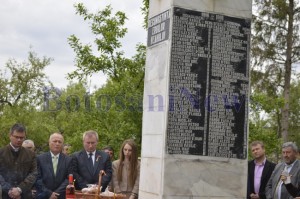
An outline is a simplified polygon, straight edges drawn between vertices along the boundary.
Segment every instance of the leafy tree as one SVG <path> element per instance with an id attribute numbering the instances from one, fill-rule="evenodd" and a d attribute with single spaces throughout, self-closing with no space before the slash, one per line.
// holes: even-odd
<path id="1" fill-rule="evenodd" d="M 288 140 L 288 126 L 290 107 L 289 108 L 290 94 L 290 86 L 292 70 L 292 64 L 299 61 L 300 53 L 299 27 L 300 11 L 300 3 L 296 0 L 254 0 L 255 15 L 253 15 L 253 24 L 252 51 L 253 62 L 252 60 L 253 69 L 251 79 L 254 92 L 258 91 L 263 92 L 275 99 L 280 99 L 282 95 L 285 104 L 281 107 L 279 114 L 282 115 L 278 121 L 278 130 L 281 134 L 284 142 Z"/>
<path id="2" fill-rule="evenodd" d="M 1 89 L 0 100 L 1 106 L 8 105 L 11 107 L 19 105 L 41 105 L 40 97 L 42 93 L 41 92 L 45 84 L 46 77 L 43 71 L 46 66 L 50 64 L 51 59 L 45 57 L 41 59 L 37 57 L 36 53 L 32 52 L 29 52 L 28 57 L 28 62 L 18 63 L 15 59 L 11 59 L 6 63 L 4 71 L 0 71 L 0 91 Z"/>
<path id="3" fill-rule="evenodd" d="M 35 140 L 38 144 L 40 142 L 44 132 L 40 132 L 41 126 L 40 113 L 37 111 L 41 109 L 43 94 L 43 88 L 47 81 L 46 76 L 43 71 L 46 66 L 50 64 L 51 60 L 52 59 L 44 57 L 40 59 L 35 52 L 30 51 L 28 55 L 28 60 L 20 63 L 13 59 L 11 59 L 5 64 L 4 69 L 0 71 L 0 91 L 1 89 L 0 98 L 0 131 L 1 137 L 0 142 L 0 146 L 6 145 L 8 142 L 8 135 L 9 129 L 14 123 L 19 122 L 24 124 L 28 130 L 28 137 Z"/>
<path id="4" fill-rule="evenodd" d="M 51 102 L 45 111 L 53 118 L 53 125 L 57 131 L 63 134 L 65 139 L 65 142 L 72 145 L 72 151 L 78 150 L 82 148 L 82 135 L 84 131 L 91 130 L 96 130 L 94 125 L 95 118 L 89 117 L 91 116 L 89 113 L 90 109 L 86 103 L 90 101 L 90 97 L 87 93 L 86 87 L 86 83 L 82 82 L 76 83 L 70 82 L 66 89 L 62 89 L 58 90 L 55 88 L 50 88 L 48 92 L 49 93 L 49 102 L 53 101 L 52 105 Z M 59 106 L 55 105 L 59 104 Z"/>
<path id="5" fill-rule="evenodd" d="M 86 44 L 87 45 L 82 44 L 78 38 L 74 35 L 72 35 L 68 38 L 70 46 L 71 46 L 76 54 L 76 62 L 77 70 L 69 74 L 69 78 L 79 78 L 81 79 L 96 72 L 101 71 L 113 78 L 118 78 L 118 70 L 126 64 L 127 60 L 123 56 L 124 52 L 119 50 L 121 43 L 118 39 L 123 38 L 128 29 L 123 28 L 126 19 L 125 13 L 121 12 L 112 13 L 112 8 L 108 5 L 103 11 L 99 11 L 95 14 L 89 13 L 86 7 L 81 3 L 75 5 L 76 13 L 82 16 L 86 20 L 91 23 L 91 27 L 92 33 L 96 35 L 94 42 L 97 45 L 96 48 L 99 53 L 99 57 L 93 54 L 93 49 L 92 45 Z"/>
<path id="6" fill-rule="evenodd" d="M 149 5 L 149 0 L 143 0 L 143 3 L 142 12 L 144 16 L 144 26 L 142 27 L 147 28 L 148 24 L 148 19 Z"/>
<path id="7" fill-rule="evenodd" d="M 76 54 L 76 62 L 77 70 L 68 75 L 71 79 L 75 78 L 82 79 L 96 72 L 101 71 L 108 76 L 108 81 L 103 87 L 90 94 L 90 104 L 92 108 L 86 116 L 95 130 L 98 130 L 101 140 L 101 144 L 106 145 L 111 145 L 117 150 L 124 139 L 131 138 L 135 138 L 138 144 L 141 141 L 142 103 L 144 71 L 146 46 L 139 44 L 136 46 L 137 51 L 136 55 L 131 58 L 126 58 L 123 51 L 120 50 L 121 46 L 119 39 L 123 37 L 128 30 L 123 27 L 127 18 L 124 13 L 120 12 L 113 13 L 111 7 L 107 6 L 105 9 L 94 14 L 89 12 L 82 4 L 75 4 L 76 12 L 91 24 L 91 29 L 96 38 L 94 42 L 96 46 L 94 48 L 90 45 L 83 45 L 75 35 L 69 36 L 69 43 Z M 92 50 L 97 48 L 97 52 Z M 143 10 L 146 12 L 146 8 Z"/>
<path id="8" fill-rule="evenodd" d="M 300 96 L 300 83 L 298 79 L 296 80 L 298 81 L 294 81 L 291 85 L 290 107 L 290 118 L 289 123 L 290 127 L 289 134 L 289 140 L 293 140 L 294 141 L 300 146 L 300 133 L 299 135 L 300 127 L 300 105 L 299 107 L 300 101 L 299 102 Z"/>
<path id="9" fill-rule="evenodd" d="M 280 147 L 282 143 L 282 139 L 278 139 L 278 131 L 276 123 L 276 116 L 278 119 L 278 113 L 283 104 L 283 99 L 278 98 L 272 99 L 272 97 L 263 93 L 256 92 L 252 94 L 250 104 L 250 109 L 249 132 L 250 130 L 249 139 L 249 145 L 253 141 L 258 140 L 262 140 L 265 144 L 266 152 L 267 156 L 275 162 L 277 162 L 280 158 L 279 153 L 280 155 Z M 249 158 L 251 158 L 251 152 L 249 146 Z M 269 102 L 272 101 L 272 103 Z M 275 125 L 274 123 L 275 120 Z"/>
<path id="10" fill-rule="evenodd" d="M 60 92 L 54 95 L 58 95 L 56 99 L 52 98 L 53 102 L 62 104 L 59 109 L 54 109 L 58 106 L 49 107 L 46 111 L 49 116 L 53 118 L 52 125 L 58 131 L 64 134 L 65 142 L 72 145 L 72 151 L 76 151 L 82 149 L 82 133 L 88 130 L 94 130 L 98 132 L 100 140 L 98 148 L 101 148 L 107 145 L 111 146 L 116 150 L 118 150 L 122 141 L 128 138 L 133 138 L 139 143 L 141 139 L 141 129 L 142 99 L 139 97 L 142 96 L 142 88 L 137 91 L 136 86 L 140 84 L 140 79 L 129 75 L 126 77 L 123 75 L 129 81 L 123 81 L 116 83 L 111 80 L 109 80 L 107 84 L 92 93 L 87 92 L 85 82 L 74 83 L 70 83 L 66 89 L 61 89 Z M 129 90 L 131 89 L 135 91 L 135 92 Z"/>

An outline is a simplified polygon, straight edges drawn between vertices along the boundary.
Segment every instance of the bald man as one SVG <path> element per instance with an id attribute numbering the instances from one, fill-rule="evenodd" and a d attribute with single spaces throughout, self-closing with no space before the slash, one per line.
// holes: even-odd
<path id="1" fill-rule="evenodd" d="M 35 146 L 33 141 L 28 139 L 24 141 L 22 145 L 22 147 L 26 148 L 32 151 L 33 152 L 35 152 Z"/>
<path id="2" fill-rule="evenodd" d="M 64 140 L 63 136 L 59 133 L 53 133 L 49 139 L 49 145 L 50 151 L 43 154 L 39 155 L 37 159 L 38 171 L 38 176 L 36 184 L 37 194 L 37 199 L 65 199 L 65 190 L 68 183 L 69 168 L 71 160 L 70 157 L 62 153 L 62 151 Z"/>

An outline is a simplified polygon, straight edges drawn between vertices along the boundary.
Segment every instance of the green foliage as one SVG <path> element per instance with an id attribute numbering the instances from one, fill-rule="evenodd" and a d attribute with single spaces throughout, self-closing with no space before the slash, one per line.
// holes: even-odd
<path id="1" fill-rule="evenodd" d="M 81 44 L 80 39 L 73 35 L 69 37 L 69 43 L 76 54 L 76 62 L 77 70 L 70 74 L 69 77 L 81 79 L 78 83 L 70 82 L 66 89 L 55 88 L 47 80 L 43 71 L 46 66 L 50 64 L 51 59 L 45 57 L 40 58 L 33 52 L 29 52 L 28 60 L 20 64 L 13 60 L 8 61 L 4 70 L 0 70 L 0 147 L 10 143 L 8 134 L 10 126 L 17 122 L 23 123 L 27 128 L 27 138 L 34 140 L 38 153 L 48 151 L 48 140 L 50 135 L 55 132 L 59 132 L 63 134 L 66 143 L 71 144 L 73 152 L 82 149 L 82 134 L 88 130 L 96 130 L 99 134 L 99 149 L 107 145 L 111 146 L 116 150 L 116 159 L 121 144 L 125 139 L 134 138 L 139 145 L 141 141 L 142 105 L 144 71 L 146 52 L 146 47 L 140 43 L 136 47 L 136 55 L 131 58 L 125 58 L 120 50 L 121 46 L 119 39 L 123 37 L 128 30 L 124 27 L 126 17 L 124 13 L 120 12 L 113 13 L 110 6 L 94 14 L 89 12 L 81 3 L 75 5 L 76 11 L 85 20 L 90 23 L 91 31 L 95 35 L 94 46 Z M 105 73 L 108 77 L 108 82 L 100 88 L 93 92 L 89 92 L 85 77 L 99 71 Z M 147 8 L 142 8 L 146 12 Z"/>
<path id="2" fill-rule="evenodd" d="M 300 145 L 300 133 L 299 135 L 300 127 L 300 99 L 300 84 L 299 79 L 291 84 L 291 88 L 290 107 L 290 116 L 289 121 L 290 127 L 289 136 L 289 140 L 294 141 L 296 142 L 299 147 Z"/>
<path id="3" fill-rule="evenodd" d="M 1 92 L 0 97 L 0 147 L 9 143 L 9 137 L 8 135 L 10 127 L 16 122 L 23 123 L 27 128 L 28 132 L 27 137 L 30 139 L 34 139 L 37 144 L 41 146 L 44 141 L 43 137 L 48 133 L 44 131 L 43 124 L 47 122 L 46 118 L 42 117 L 43 113 L 39 112 L 41 108 L 43 96 L 43 88 L 47 81 L 46 77 L 43 71 L 46 66 L 50 64 L 51 60 L 52 59 L 44 57 L 40 59 L 35 52 L 30 51 L 28 55 L 28 60 L 20 63 L 13 59 L 9 60 L 5 65 L 4 70 L 0 70 L 0 87 Z"/>
<path id="4" fill-rule="evenodd" d="M 51 59 L 45 57 L 41 59 L 37 57 L 36 53 L 32 52 L 29 52 L 27 62 L 19 63 L 15 60 L 11 59 L 5 64 L 4 69 L 0 71 L 0 88 L 1 92 L 0 99 L 0 108 L 6 104 L 12 107 L 18 105 L 25 107 L 28 105 L 40 105 L 39 97 L 42 93 L 42 89 L 45 84 L 46 78 L 45 74 L 42 72 L 46 66 L 50 64 Z"/>
<path id="5" fill-rule="evenodd" d="M 251 47 L 253 69 L 256 70 L 261 66 L 261 72 L 270 72 L 274 71 L 276 73 L 271 73 L 273 76 L 277 74 L 282 77 L 282 72 L 285 72 L 285 68 L 284 65 L 286 61 L 287 57 L 286 51 L 287 49 L 288 26 L 289 14 L 289 5 L 290 5 L 287 1 L 283 0 L 266 1 L 254 0 L 255 15 L 253 15 L 253 22 L 252 49 Z M 294 30 L 293 34 L 292 57 L 292 63 L 299 61 L 299 55 L 300 37 L 299 31 L 294 31 L 299 29 L 299 19 L 300 15 L 299 2 L 290 0 L 289 3 L 293 2 L 294 7 L 292 8 L 294 12 L 293 13 L 294 21 L 292 21 Z M 282 81 L 284 79 L 277 79 Z"/>
<path id="6" fill-rule="evenodd" d="M 299 55 L 300 38 L 299 29 L 300 25 L 299 21 L 300 17 L 300 5 L 298 1 L 294 0 L 278 0 L 266 1 L 254 0 L 254 10 L 252 32 L 252 43 L 251 52 L 252 56 L 251 63 L 251 75 L 252 99 L 260 103 L 260 112 L 257 114 L 264 114 L 269 121 L 270 127 L 278 132 L 278 137 L 282 134 L 282 138 L 286 141 L 287 138 L 286 133 L 290 133 L 291 131 L 288 132 L 289 124 L 289 113 L 292 109 L 289 106 L 290 95 L 294 94 L 290 91 L 291 71 L 291 65 L 299 61 L 300 57 Z M 250 137 L 252 132 L 250 130 Z"/>
<path id="7" fill-rule="evenodd" d="M 249 136 L 249 143 L 250 143 L 256 140 L 260 140 L 264 142 L 266 151 L 266 155 L 275 162 L 276 162 L 280 159 L 279 155 L 281 152 L 281 148 L 282 140 L 278 138 L 277 132 L 276 129 L 272 129 L 269 125 L 267 120 L 259 119 L 255 121 L 251 121 L 249 124 L 249 129 L 251 133 Z M 249 146 L 249 159 L 251 159 L 251 149 Z"/>
<path id="8" fill-rule="evenodd" d="M 251 97 L 250 109 L 251 111 L 251 118 L 249 124 L 249 143 L 255 140 L 261 140 L 265 143 L 267 155 L 274 161 L 278 161 L 280 158 L 280 147 L 283 141 L 280 139 L 278 134 L 280 133 L 277 125 L 278 123 L 277 121 L 280 116 L 278 114 L 283 103 L 283 98 L 273 98 L 270 96 L 260 93 L 254 93 Z M 300 127 L 300 100 L 300 84 L 299 79 L 291 84 L 290 107 L 289 127 L 289 132 L 288 141 L 296 142 L 299 147 L 300 145 L 300 133 L 299 135 Z"/>
<path id="9" fill-rule="evenodd" d="M 273 98 L 272 96 L 262 93 L 257 92 L 251 95 L 250 107 L 249 134 L 249 145 L 253 141 L 257 140 L 261 140 L 265 143 L 266 153 L 269 158 L 276 162 L 279 160 L 280 148 L 282 142 L 278 135 L 279 135 L 278 127 L 276 122 L 277 122 L 276 118 L 280 117 L 279 111 L 282 106 L 283 102 L 283 98 Z M 249 157 L 251 160 L 251 152 L 249 146 Z"/>
<path id="10" fill-rule="evenodd" d="M 103 71 L 103 72 L 111 77 L 118 78 L 117 68 L 125 64 L 126 64 L 127 60 L 123 56 L 124 52 L 119 50 L 121 47 L 120 38 L 123 38 L 127 31 L 127 29 L 122 27 L 125 23 L 126 17 L 124 13 L 120 12 L 112 13 L 112 8 L 108 5 L 103 11 L 99 11 L 95 14 L 89 13 L 85 6 L 81 3 L 75 5 L 76 13 L 83 17 L 87 21 L 91 24 L 91 31 L 96 37 L 94 41 L 96 48 L 98 52 L 96 56 L 93 53 L 93 49 L 92 45 L 86 44 L 87 45 L 82 44 L 78 38 L 74 34 L 68 38 L 70 46 L 71 46 L 76 54 L 76 59 L 75 59 L 78 70 L 75 71 L 69 74 L 69 78 L 77 78 L 81 79 L 94 73 L 99 71 Z"/>
<path id="11" fill-rule="evenodd" d="M 149 0 L 143 0 L 143 3 L 142 12 L 144 16 L 144 23 L 143 27 L 146 28 L 148 27 L 148 19 L 149 5 Z"/>
<path id="12" fill-rule="evenodd" d="M 140 81 L 143 73 L 138 74 L 135 76 L 130 75 L 132 71 L 129 70 L 121 76 L 125 79 L 117 81 L 110 80 L 101 88 L 92 93 L 87 93 L 85 82 L 77 83 L 72 83 L 68 85 L 67 89 L 61 91 L 61 95 L 56 99 L 55 103 L 61 103 L 62 105 L 60 109 L 56 110 L 53 108 L 47 114 L 52 115 L 54 119 L 53 125 L 65 136 L 65 142 L 72 145 L 72 151 L 82 150 L 82 134 L 88 130 L 94 130 L 98 132 L 99 136 L 99 144 L 98 148 L 102 148 L 107 145 L 111 146 L 116 150 L 118 150 L 123 140 L 130 138 L 135 139 L 137 143 L 141 143 L 142 95 L 143 87 L 139 85 L 144 83 Z M 73 102 L 69 99 L 73 99 Z"/>
<path id="13" fill-rule="evenodd" d="M 69 38 L 69 43 L 76 54 L 76 62 L 77 70 L 68 75 L 71 78 L 76 78 L 83 79 L 87 76 L 100 71 L 108 76 L 108 81 L 103 87 L 90 94 L 89 100 L 90 108 L 88 112 L 84 112 L 80 110 L 81 114 L 80 118 L 84 117 L 85 119 L 75 122 L 87 130 L 88 127 L 97 131 L 100 137 L 100 148 L 108 145 L 112 146 L 117 152 L 123 140 L 130 138 L 134 138 L 139 145 L 141 141 L 142 107 L 144 69 L 146 53 L 146 47 L 140 43 L 136 46 L 137 51 L 136 55 L 131 58 L 124 57 L 124 53 L 120 51 L 121 45 L 119 39 L 123 37 L 127 31 L 123 26 L 127 18 L 124 13 L 120 12 L 113 13 L 111 7 L 107 6 L 105 9 L 94 14 L 87 11 L 83 4 L 75 4 L 76 12 L 91 24 L 91 32 L 95 35 L 94 48 L 90 45 L 83 45 L 77 37 L 73 35 Z M 70 141 L 72 145 L 72 150 L 77 149 L 82 147 L 77 138 L 77 129 L 70 131 L 68 130 L 73 126 L 69 126 L 64 133 Z M 77 117 L 71 118 L 70 113 L 61 117 L 68 117 L 68 124 L 72 125 L 73 121 Z M 146 13 L 148 4 L 143 4 L 147 6 L 142 9 Z M 93 53 L 93 49 L 97 49 L 97 53 Z M 81 95 L 85 94 L 81 91 Z M 68 96 L 71 93 L 67 92 Z"/>
<path id="14" fill-rule="evenodd" d="M 284 99 L 282 97 L 277 98 L 273 98 L 272 96 L 257 92 L 258 93 L 253 93 L 251 96 L 251 102 L 250 104 L 251 110 L 256 110 L 256 113 L 260 114 L 263 110 L 264 111 L 267 113 L 274 113 L 274 111 L 279 110 L 281 106 L 282 107 L 284 103 Z"/>

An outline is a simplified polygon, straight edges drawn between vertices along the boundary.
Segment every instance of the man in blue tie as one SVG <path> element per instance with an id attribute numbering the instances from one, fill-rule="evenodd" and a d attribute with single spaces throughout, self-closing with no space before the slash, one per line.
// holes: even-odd
<path id="1" fill-rule="evenodd" d="M 276 165 L 276 166 L 267 184 L 266 189 L 266 198 L 269 199 L 293 199 L 294 197 L 287 191 L 286 184 L 287 183 L 291 184 L 296 187 L 299 187 L 300 183 L 300 164 L 298 160 L 297 161 L 298 148 L 295 143 L 291 142 L 287 142 L 282 145 L 282 154 L 283 162 Z M 290 180 L 286 183 L 283 181 L 284 177 L 288 177 L 286 176 L 290 176 Z"/>
<path id="2" fill-rule="evenodd" d="M 87 187 L 87 184 L 98 184 L 99 173 L 102 169 L 106 174 L 102 177 L 101 187 L 102 185 L 102 191 L 104 191 L 111 179 L 112 173 L 112 164 L 109 155 L 103 151 L 97 150 L 96 148 L 99 140 L 98 133 L 92 130 L 86 131 L 83 135 L 83 143 L 84 149 L 80 151 L 73 154 L 72 157 L 72 173 L 74 174 L 75 180 L 76 189 L 82 189 Z"/>
<path id="3" fill-rule="evenodd" d="M 65 191 L 68 184 L 68 176 L 70 173 L 70 168 L 71 158 L 68 156 L 62 153 L 62 151 L 64 140 L 63 136 L 59 133 L 53 133 L 49 139 L 49 145 L 50 151 L 42 154 L 38 156 L 37 160 L 38 170 L 38 176 L 36 184 L 37 194 L 37 199 L 65 199 Z"/>

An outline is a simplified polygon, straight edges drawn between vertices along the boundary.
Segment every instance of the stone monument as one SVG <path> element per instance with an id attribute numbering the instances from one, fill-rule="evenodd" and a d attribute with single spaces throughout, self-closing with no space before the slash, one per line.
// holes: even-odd
<path id="1" fill-rule="evenodd" d="M 149 11 L 147 50 L 144 97 L 143 104 L 144 110 L 143 117 L 142 152 L 139 199 L 239 199 L 246 198 L 247 180 L 247 150 L 249 79 L 250 32 L 252 0 L 150 0 Z"/>

